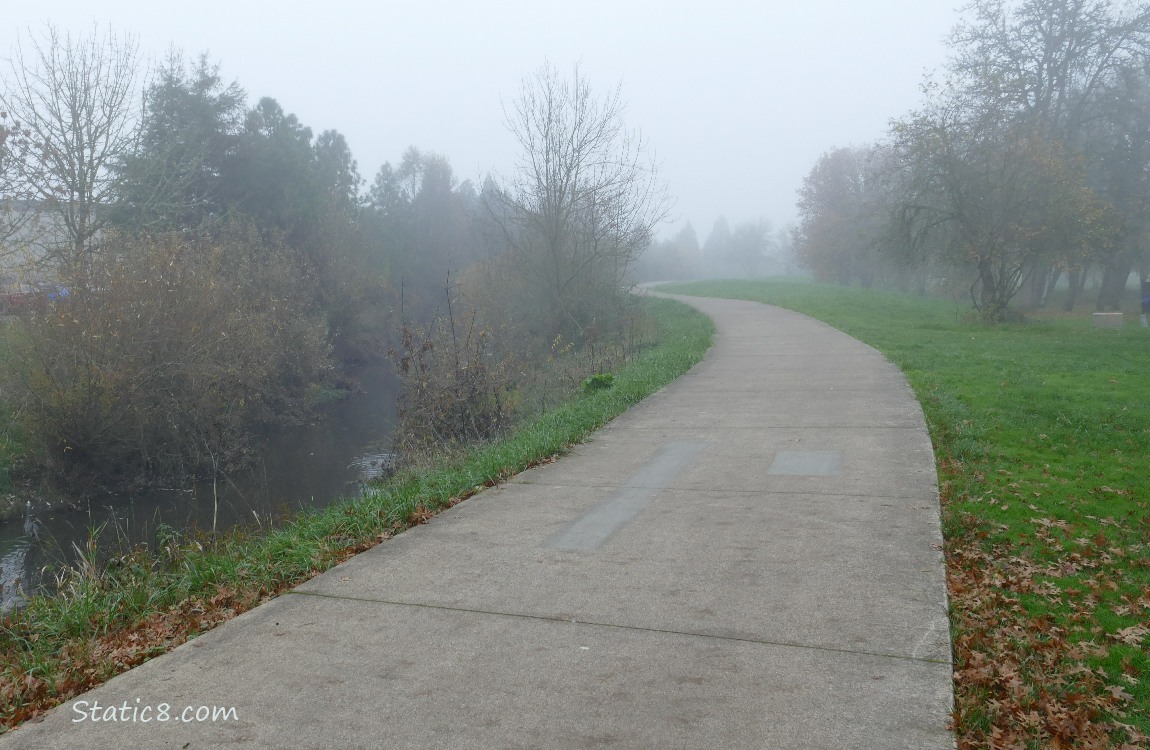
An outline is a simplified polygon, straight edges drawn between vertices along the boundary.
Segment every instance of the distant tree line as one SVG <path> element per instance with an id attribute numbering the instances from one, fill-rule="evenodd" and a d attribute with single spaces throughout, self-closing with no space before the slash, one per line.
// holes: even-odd
<path id="1" fill-rule="evenodd" d="M 791 231 L 786 228 L 775 230 L 767 219 L 741 222 L 732 228 L 727 218 L 720 215 L 702 245 L 692 225 L 688 223 L 672 237 L 655 240 L 635 265 L 633 273 L 638 281 L 655 281 L 741 277 L 750 278 L 793 273 Z"/>
<path id="2" fill-rule="evenodd" d="M 973 0 L 950 37 L 951 60 L 941 77 L 927 77 L 922 107 L 893 121 L 888 139 L 874 144 L 831 149 L 820 158 L 801 186 L 795 251 L 817 278 L 842 283 L 879 284 L 923 291 L 942 282 L 963 289 L 985 321 L 1009 319 L 1012 305 L 1042 306 L 1061 280 L 1065 280 L 1067 310 L 1079 301 L 1090 268 L 1101 274 L 1097 309 L 1117 309 L 1132 270 L 1147 276 L 1150 201 L 1150 4 L 1099 0 Z"/>
<path id="3" fill-rule="evenodd" d="M 476 329 L 470 352 L 481 358 L 516 349 L 520 359 L 562 337 L 573 345 L 618 332 L 628 319 L 625 276 L 666 214 L 667 198 L 644 143 L 624 126 L 619 91 L 599 100 L 577 68 L 569 78 L 548 65 L 528 79 L 506 121 L 524 156 L 511 177 L 459 182 L 444 156 L 410 147 L 397 165 L 384 164 L 366 187 L 344 137 L 333 129 L 317 134 L 268 96 L 254 103 L 205 56 L 190 60 L 176 52 L 146 71 L 134 39 L 109 33 L 73 37 L 50 28 L 26 36 L 0 82 L 0 290 L 14 315 L 0 333 L 10 354 L 0 366 L 0 400 L 12 411 L 35 463 L 55 477 L 117 478 L 189 476 L 241 463 L 252 427 L 303 417 L 319 388 L 338 384 L 346 366 L 398 349 L 396 359 L 445 344 L 429 333 L 468 318 Z M 515 331 L 495 342 L 493 330 Z"/>

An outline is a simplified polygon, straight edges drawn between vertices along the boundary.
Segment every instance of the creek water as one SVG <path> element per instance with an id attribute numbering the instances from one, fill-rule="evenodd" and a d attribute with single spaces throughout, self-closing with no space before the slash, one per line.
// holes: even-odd
<path id="1" fill-rule="evenodd" d="M 363 482 L 382 471 L 395 424 L 399 384 L 389 364 L 362 367 L 351 375 L 362 387 L 347 398 L 320 406 L 313 424 L 275 431 L 260 438 L 256 460 L 244 471 L 184 489 L 153 489 L 140 493 L 99 495 L 72 503 L 68 509 L 38 512 L 33 502 L 36 536 L 26 533 L 26 522 L 16 521 L 0 525 L 0 613 L 20 604 L 23 592 L 51 587 L 63 566 L 77 564 L 76 548 L 87 549 L 92 536 L 98 557 L 105 559 L 141 544 L 154 545 L 157 529 L 166 526 L 180 532 L 230 529 L 240 523 L 268 528 L 296 510 L 327 506 L 337 499 L 358 494 Z"/>

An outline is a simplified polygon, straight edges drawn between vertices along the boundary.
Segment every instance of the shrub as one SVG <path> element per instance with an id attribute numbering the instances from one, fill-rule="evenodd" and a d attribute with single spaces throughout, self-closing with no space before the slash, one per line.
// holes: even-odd
<path id="1" fill-rule="evenodd" d="M 2 373 L 5 393 L 34 457 L 57 478 L 117 480 L 182 476 L 241 463 L 252 425 L 300 411 L 310 385 L 323 377 L 329 367 L 326 326 L 312 304 L 311 281 L 305 262 L 290 248 L 262 238 L 248 225 L 232 224 L 212 237 L 187 237 L 180 233 L 139 236 L 108 235 L 80 279 L 63 279 L 69 293 L 27 307 L 12 327 L 9 356 Z"/>
<path id="2" fill-rule="evenodd" d="M 435 317 L 427 330 L 408 323 L 402 327 L 400 347 L 390 353 L 403 385 L 395 446 L 399 454 L 407 459 L 439 450 L 460 448 L 496 437 L 511 424 L 510 394 L 513 389 L 511 359 L 494 352 L 491 332 L 481 326 L 477 313 L 469 312 L 463 332 L 457 331 L 453 315 Z"/>
<path id="3" fill-rule="evenodd" d="M 582 389 L 587 393 L 591 393 L 600 390 L 608 389 L 614 385 L 614 375 L 610 373 L 597 373 L 585 379 L 582 383 Z"/>

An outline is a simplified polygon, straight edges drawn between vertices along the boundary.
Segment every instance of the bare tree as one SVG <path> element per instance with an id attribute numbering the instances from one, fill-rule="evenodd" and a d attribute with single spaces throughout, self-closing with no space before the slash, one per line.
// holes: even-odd
<path id="1" fill-rule="evenodd" d="M 667 218 L 670 202 L 664 185 L 658 179 L 656 165 L 642 136 L 626 127 L 619 87 L 600 100 L 593 94 L 590 84 L 576 65 L 569 79 L 548 63 L 524 81 L 518 98 L 505 113 L 506 123 L 521 148 L 516 175 L 501 192 L 500 225 L 521 270 L 531 276 L 548 302 L 553 331 L 577 335 L 594 316 L 595 305 L 618 294 L 628 268 L 649 245 L 654 227 Z"/>
<path id="2" fill-rule="evenodd" d="M 26 145 L 26 139 L 21 125 L 10 117 L 6 111 L 0 111 L 0 260 L 11 254 L 11 250 L 6 241 L 15 234 L 19 227 L 22 212 L 19 209 L 15 163 L 21 158 Z"/>
<path id="3" fill-rule="evenodd" d="M 1114 73 L 1143 58 L 1150 35 L 1150 6 L 1140 0 L 1125 2 L 1109 0 L 973 0 L 964 8 L 970 16 L 957 26 L 949 41 L 956 54 L 951 63 L 952 72 L 966 81 L 969 91 L 981 100 L 1021 114 L 1045 138 L 1054 138 L 1074 146 L 1083 125 L 1096 117 L 1097 96 Z"/>
<path id="4" fill-rule="evenodd" d="M 38 205 L 57 221 L 66 240 L 45 248 L 47 261 L 56 263 L 74 282 L 81 281 L 104 219 L 100 208 L 111 201 L 116 185 L 113 164 L 127 151 L 134 133 L 137 91 L 138 54 L 135 40 L 117 37 L 111 31 L 74 38 L 50 25 L 38 36 L 27 34 L 27 43 L 19 45 L 0 86 L 0 108 L 21 125 L 28 137 L 28 149 L 12 162 L 18 195 L 32 205 Z"/>
<path id="5" fill-rule="evenodd" d="M 26 128 L 6 111 L 0 110 L 0 293 L 18 292 L 23 289 L 40 255 L 35 248 L 38 232 L 42 227 L 36 203 L 27 200 L 18 168 L 27 156 L 30 146 L 29 134 Z"/>

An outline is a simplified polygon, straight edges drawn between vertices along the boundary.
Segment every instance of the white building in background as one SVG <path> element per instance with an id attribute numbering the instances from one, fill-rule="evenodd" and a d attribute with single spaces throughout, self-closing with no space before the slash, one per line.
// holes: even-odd
<path id="1" fill-rule="evenodd" d="M 68 234 L 60 215 L 43 204 L 27 201 L 0 201 L 0 294 L 18 294 L 34 292 L 55 281 L 54 251 L 68 243 Z"/>

